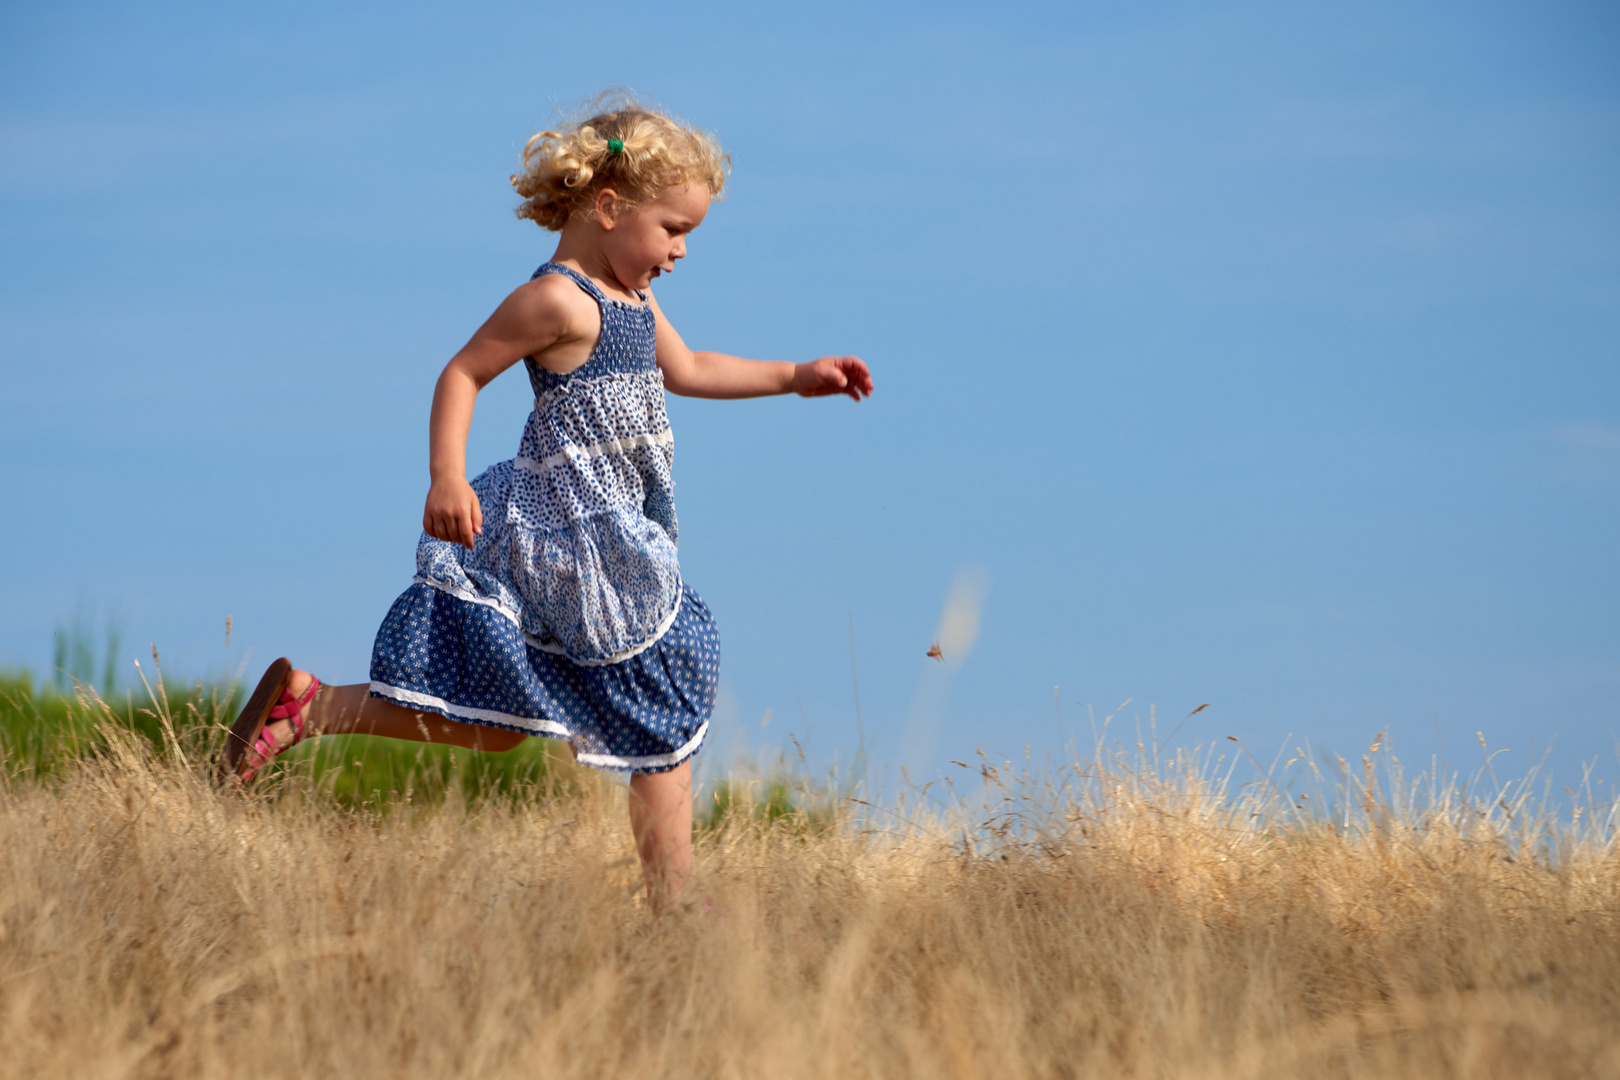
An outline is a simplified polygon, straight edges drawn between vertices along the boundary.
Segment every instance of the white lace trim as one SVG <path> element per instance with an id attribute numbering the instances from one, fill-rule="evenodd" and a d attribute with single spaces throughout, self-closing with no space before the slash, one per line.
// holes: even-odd
<path id="1" fill-rule="evenodd" d="M 673 433 L 667 428 L 663 431 L 600 441 L 585 447 L 567 447 L 538 461 L 520 454 L 513 462 L 515 466 L 534 473 L 542 473 L 557 466 L 574 460 L 599 458 L 615 452 L 624 452 L 641 447 L 673 447 Z"/>
<path id="2" fill-rule="evenodd" d="M 438 697 L 397 687 L 373 680 L 370 684 L 371 692 L 402 704 L 432 708 L 450 717 L 491 722 L 573 740 L 573 733 L 567 726 L 551 721 L 517 716 L 499 711 L 460 706 Z M 709 722 L 705 721 L 689 741 L 672 752 L 654 755 L 624 756 L 605 754 L 577 753 L 577 760 L 586 766 L 633 769 L 660 768 L 679 764 L 698 749 L 705 736 Z"/>
<path id="3" fill-rule="evenodd" d="M 551 721 L 522 717 L 493 710 L 457 705 L 439 697 L 397 687 L 374 680 L 370 682 L 370 690 L 374 693 L 402 704 L 426 707 L 439 710 L 449 717 L 491 722 L 564 737 L 571 737 L 572 733 L 567 726 Z"/>
<path id="4" fill-rule="evenodd" d="M 527 643 L 544 652 L 563 656 L 576 665 L 585 666 L 605 666 L 619 663 L 638 655 L 658 642 L 668 632 L 680 610 L 683 595 L 678 592 L 676 603 L 670 612 L 659 623 L 651 637 L 645 642 L 601 660 L 581 660 L 568 655 L 562 647 L 554 642 L 543 642 L 526 632 L 524 636 Z"/>
<path id="5" fill-rule="evenodd" d="M 462 587 L 433 579 L 417 574 L 413 579 L 413 583 L 428 585 L 462 600 L 491 607 L 515 624 L 521 627 L 521 618 L 516 610 L 510 609 L 492 597 L 484 596 Z"/>
<path id="6" fill-rule="evenodd" d="M 418 575 L 413 578 L 413 583 L 424 584 L 466 601 L 491 607 L 519 627 L 527 644 L 544 652 L 562 656 L 578 666 L 606 666 L 619 663 L 634 657 L 657 643 L 671 628 L 681 608 L 685 590 L 677 592 L 676 602 L 669 613 L 661 620 L 650 637 L 644 642 L 603 659 L 581 659 L 571 656 L 558 643 L 545 641 L 521 629 L 521 618 L 517 612 L 508 608 L 492 598 L 480 595 L 462 587 Z"/>
<path id="7" fill-rule="evenodd" d="M 705 721 L 687 743 L 667 754 L 622 757 L 614 755 L 577 753 L 578 762 L 588 766 L 636 769 L 668 767 L 678 764 L 697 750 L 705 736 L 709 721 Z"/>

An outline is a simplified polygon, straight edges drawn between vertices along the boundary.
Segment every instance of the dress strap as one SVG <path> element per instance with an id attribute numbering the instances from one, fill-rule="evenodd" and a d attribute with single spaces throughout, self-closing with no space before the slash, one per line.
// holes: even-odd
<path id="1" fill-rule="evenodd" d="M 574 280 L 576 284 L 599 302 L 611 300 L 595 283 L 587 277 L 568 267 L 554 262 L 545 263 L 532 275 L 531 281 L 545 274 L 562 273 Z M 632 290 L 644 305 L 649 294 L 643 290 Z"/>
<path id="2" fill-rule="evenodd" d="M 537 269 L 531 280 L 537 279 L 544 274 L 561 273 L 569 277 L 582 289 L 599 302 L 603 302 L 608 299 L 598 286 L 587 277 L 567 266 L 553 262 L 548 262 Z"/>

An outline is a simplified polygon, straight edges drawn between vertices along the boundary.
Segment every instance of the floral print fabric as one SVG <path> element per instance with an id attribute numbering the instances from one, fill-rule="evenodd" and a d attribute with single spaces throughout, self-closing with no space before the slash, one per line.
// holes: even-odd
<path id="1" fill-rule="evenodd" d="M 492 466 L 472 482 L 483 512 L 484 530 L 471 551 L 424 535 L 418 545 L 416 578 L 385 619 L 373 655 L 372 693 L 459 719 L 572 738 L 584 764 L 649 771 L 669 767 L 696 750 L 712 708 L 718 672 L 718 637 L 706 606 L 680 579 L 671 469 L 674 450 L 655 353 L 655 317 L 650 305 L 614 301 L 570 268 L 548 263 L 535 274 L 564 273 L 597 301 L 603 319 L 599 341 L 585 365 L 561 377 L 525 359 L 536 398 L 515 459 Z"/>

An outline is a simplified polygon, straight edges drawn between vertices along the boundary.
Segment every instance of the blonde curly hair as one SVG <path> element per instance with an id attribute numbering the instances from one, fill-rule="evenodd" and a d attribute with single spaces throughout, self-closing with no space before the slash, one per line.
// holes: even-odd
<path id="1" fill-rule="evenodd" d="M 610 187 L 629 208 L 654 200 L 665 188 L 689 184 L 705 187 L 712 199 L 722 196 L 731 164 L 715 137 L 643 106 L 629 95 L 613 92 L 593 101 L 588 117 L 565 126 L 563 131 L 544 131 L 529 139 L 523 152 L 523 171 L 511 177 L 511 184 L 524 201 L 514 210 L 518 217 L 532 220 L 547 230 L 560 231 L 573 217 L 590 215 L 598 191 Z"/>

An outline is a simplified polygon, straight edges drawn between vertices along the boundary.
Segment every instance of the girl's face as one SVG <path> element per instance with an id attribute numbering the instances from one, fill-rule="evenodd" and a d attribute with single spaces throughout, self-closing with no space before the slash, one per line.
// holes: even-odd
<path id="1" fill-rule="evenodd" d="M 690 185 L 665 189 L 656 199 L 637 208 L 617 211 L 599 204 L 598 219 L 604 232 L 602 247 L 615 277 L 628 289 L 646 289 L 655 278 L 672 270 L 676 261 L 686 256 L 686 238 L 705 218 L 711 199 L 706 190 Z"/>

